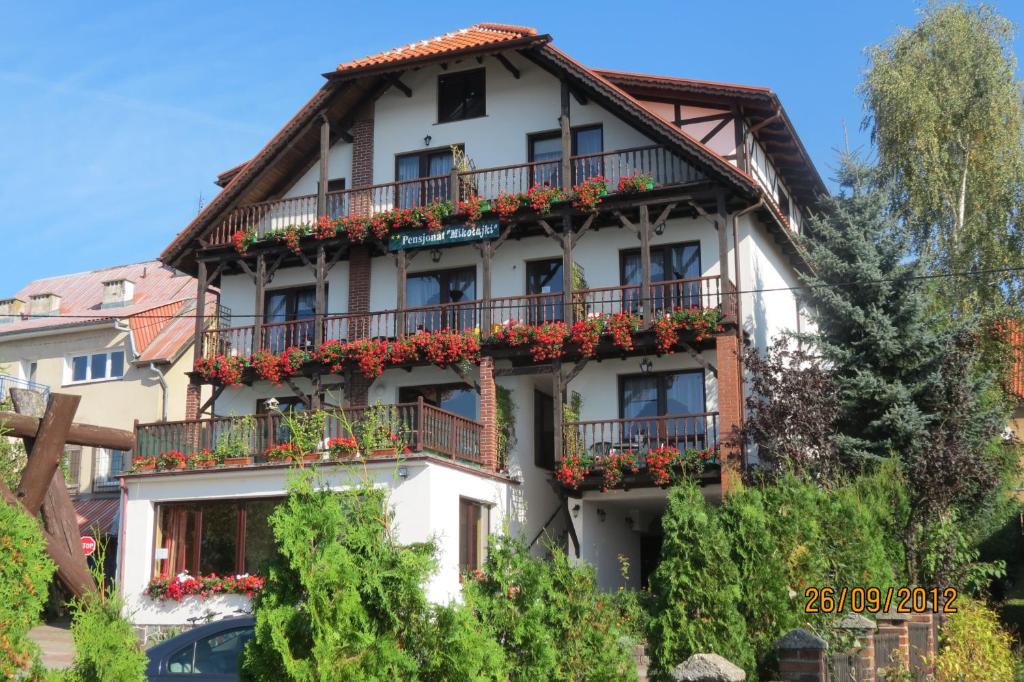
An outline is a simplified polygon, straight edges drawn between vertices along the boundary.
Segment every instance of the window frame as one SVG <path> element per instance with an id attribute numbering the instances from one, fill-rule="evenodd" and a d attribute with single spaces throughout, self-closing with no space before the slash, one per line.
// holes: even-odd
<path id="1" fill-rule="evenodd" d="M 671 272 L 671 250 L 675 248 L 684 248 L 688 246 L 695 246 L 697 251 L 697 266 L 698 274 L 694 277 L 685 279 L 697 279 L 701 277 L 703 272 L 703 266 L 701 244 L 700 240 L 687 240 L 687 241 L 653 245 L 650 246 L 653 264 L 656 252 L 661 252 L 662 272 Z M 626 281 L 625 261 L 627 256 L 639 255 L 642 250 L 638 247 L 631 247 L 626 249 L 619 249 L 619 276 L 620 286 L 630 286 Z M 671 279 L 656 280 L 652 278 L 652 283 L 670 281 L 675 281 Z"/>
<path id="2" fill-rule="evenodd" d="M 448 123 L 452 123 L 479 118 L 487 117 L 487 86 L 486 67 L 481 67 L 452 72 L 438 74 L 436 90 L 435 124 L 439 125 Z M 464 78 L 478 74 L 482 76 L 482 113 L 458 118 L 442 119 L 441 115 L 442 103 L 442 81 L 449 79 Z M 462 102 L 465 103 L 465 97 Z"/>
<path id="3" fill-rule="evenodd" d="M 414 278 L 435 275 L 443 276 L 440 288 L 440 299 L 438 303 L 412 306 L 406 306 L 410 308 L 427 308 L 435 306 L 439 307 L 479 300 L 477 293 L 477 269 L 476 264 L 464 266 L 420 271 L 406 274 L 405 293 L 407 303 L 409 296 L 409 281 Z M 474 294 L 473 298 L 456 301 L 450 301 L 451 277 L 453 273 L 466 273 L 471 271 L 473 275 L 473 283 Z"/>
<path id="4" fill-rule="evenodd" d="M 458 559 L 460 575 L 483 567 L 487 559 L 487 542 L 490 535 L 490 514 L 493 504 L 469 497 L 460 496 L 458 500 L 459 528 L 459 555 Z M 478 510 L 476 521 L 478 525 L 477 536 L 475 540 L 475 546 L 470 552 L 465 531 L 467 530 L 464 521 L 464 512 L 466 508 Z"/>
<path id="5" fill-rule="evenodd" d="M 88 352 L 78 352 L 66 355 L 64 359 L 64 373 L 62 385 L 66 386 L 88 384 L 122 380 L 128 371 L 128 355 L 124 349 L 106 349 Z M 92 378 L 92 358 L 100 355 L 106 355 L 105 376 L 97 378 Z M 87 365 L 86 369 L 87 379 L 74 380 L 74 360 L 78 358 L 86 358 Z M 112 365 L 112 357 L 116 354 L 121 354 L 121 374 L 115 377 L 111 375 Z"/>
<path id="6" fill-rule="evenodd" d="M 647 373 L 638 373 L 620 374 L 617 378 L 618 419 L 625 419 L 625 403 L 624 386 L 626 381 L 637 378 L 654 379 L 658 382 L 657 387 L 657 413 L 655 417 L 668 416 L 667 409 L 667 387 L 664 381 L 668 376 L 677 376 L 685 374 L 701 375 L 702 399 L 703 409 L 697 413 L 686 413 L 690 414 L 703 414 L 708 412 L 707 405 L 707 378 L 704 369 L 683 369 L 681 370 L 669 370 Z"/>
<path id="7" fill-rule="evenodd" d="M 562 132 L 558 129 L 539 131 L 527 134 L 527 159 L 530 165 L 530 173 L 529 185 L 535 184 L 535 161 L 534 142 L 552 139 L 560 139 Z M 587 132 L 595 129 L 601 131 L 601 153 L 605 152 L 603 123 L 594 123 L 570 127 L 570 157 L 575 157 L 578 153 L 578 135 L 582 132 Z M 576 184 L 576 168 L 573 164 L 571 171 L 573 175 L 572 184 Z M 545 161 L 544 163 L 560 163 L 561 158 Z M 559 165 L 556 174 L 561 174 L 561 166 Z"/>
<path id="8" fill-rule="evenodd" d="M 120 486 L 116 476 L 126 469 L 131 457 L 130 451 L 95 447 L 92 450 L 92 487 L 94 491 L 98 491 L 114 489 Z M 102 453 L 107 455 L 108 473 L 106 478 L 101 476 L 100 459 Z M 115 453 L 119 453 L 118 466 L 115 471 L 114 463 Z"/>

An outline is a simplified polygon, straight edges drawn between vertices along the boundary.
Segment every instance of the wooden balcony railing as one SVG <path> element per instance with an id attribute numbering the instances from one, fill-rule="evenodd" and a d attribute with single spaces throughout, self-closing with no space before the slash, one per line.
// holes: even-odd
<path id="1" fill-rule="evenodd" d="M 646 454 L 652 449 L 664 446 L 674 447 L 682 451 L 689 448 L 701 450 L 713 447 L 719 443 L 718 412 L 699 413 L 620 419 L 567 422 L 564 430 L 565 452 L 574 449 L 590 454 L 599 466 L 601 458 L 614 452 L 633 451 L 642 470 L 646 466 Z"/>
<path id="2" fill-rule="evenodd" d="M 535 324 L 564 320 L 563 294 L 559 292 L 492 298 L 488 307 L 480 300 L 393 310 L 325 316 L 323 320 L 323 339 L 328 340 L 394 339 L 425 331 L 449 330 L 463 332 L 479 330 L 486 336 L 485 323 L 504 324 L 513 321 Z M 248 356 L 259 349 L 279 353 L 291 346 L 310 349 L 314 346 L 315 322 L 311 319 L 223 328 L 215 325 L 204 333 L 204 352 L 207 357 L 220 354 Z M 717 308 L 722 305 L 719 276 L 711 276 L 652 283 L 649 309 L 653 317 L 680 308 Z M 579 319 L 591 315 L 629 312 L 640 314 L 644 312 L 638 284 L 573 291 L 574 315 Z"/>
<path id="3" fill-rule="evenodd" d="M 475 194 L 491 200 L 505 193 L 525 193 L 535 184 L 562 185 L 561 161 L 555 160 L 453 172 L 449 175 L 428 177 L 327 193 L 327 214 L 333 218 L 354 215 L 367 216 L 397 208 L 419 208 L 438 201 L 458 200 Z M 682 185 L 700 181 L 704 176 L 674 153 L 660 146 L 646 146 L 635 148 L 575 156 L 570 159 L 573 185 L 585 179 L 600 175 L 607 178 L 610 191 L 615 191 L 620 178 L 640 173 L 650 175 L 656 186 Z M 261 237 L 267 233 L 293 225 L 314 225 L 317 220 L 317 196 L 312 194 L 241 206 L 228 214 L 211 234 L 210 245 L 227 245 L 236 231 L 251 230 Z"/>
<path id="4" fill-rule="evenodd" d="M 135 455 L 157 455 L 176 450 L 186 454 L 206 448 L 214 450 L 230 441 L 242 444 L 246 454 L 263 462 L 262 454 L 268 447 L 289 442 L 289 429 L 279 413 L 271 413 L 242 417 L 219 417 L 207 419 L 139 424 L 136 431 Z M 453 459 L 476 464 L 480 463 L 480 440 L 482 425 L 477 422 L 419 401 L 415 403 L 345 408 L 341 411 L 357 434 L 364 428 L 367 410 L 378 410 L 377 418 L 385 423 L 414 452 L 430 451 Z M 338 410 L 325 410 L 327 417 L 322 444 L 334 437 L 354 435 L 347 430 Z"/>

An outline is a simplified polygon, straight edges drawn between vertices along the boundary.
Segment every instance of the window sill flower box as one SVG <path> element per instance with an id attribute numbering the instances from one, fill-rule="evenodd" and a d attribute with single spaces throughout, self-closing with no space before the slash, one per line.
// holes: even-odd
<path id="1" fill-rule="evenodd" d="M 382 457 L 395 456 L 398 452 L 398 448 L 383 448 L 379 449 L 372 449 L 369 454 L 374 457 Z"/>
<path id="2" fill-rule="evenodd" d="M 224 462 L 225 466 L 244 466 L 253 464 L 253 456 L 245 456 L 243 457 L 225 457 Z"/>

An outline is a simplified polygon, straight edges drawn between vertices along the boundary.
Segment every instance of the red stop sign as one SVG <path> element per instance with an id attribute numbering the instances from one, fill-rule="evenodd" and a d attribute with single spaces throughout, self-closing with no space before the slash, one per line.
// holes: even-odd
<path id="1" fill-rule="evenodd" d="M 83 554 L 86 556 L 91 556 L 94 552 L 96 548 L 96 540 L 91 536 L 82 536 L 80 537 Z"/>

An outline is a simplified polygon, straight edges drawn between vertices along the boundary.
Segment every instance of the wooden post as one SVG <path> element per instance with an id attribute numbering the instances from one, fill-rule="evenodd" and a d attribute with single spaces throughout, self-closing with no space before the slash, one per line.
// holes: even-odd
<path id="1" fill-rule="evenodd" d="M 482 288 L 482 309 L 478 323 L 480 327 L 480 336 L 485 337 L 489 336 L 492 325 L 492 264 L 494 251 L 493 244 L 488 241 L 484 241 L 481 246 L 482 256 L 482 275 L 483 279 Z"/>
<path id="2" fill-rule="evenodd" d="M 553 382 L 554 426 L 554 459 L 556 463 L 560 462 L 563 456 L 564 440 L 564 408 L 563 385 L 563 378 L 560 360 L 552 361 L 553 371 Z"/>
<path id="3" fill-rule="evenodd" d="M 327 215 L 327 193 L 329 178 L 328 158 L 330 149 L 330 125 L 326 115 L 321 113 L 320 142 L 319 177 L 319 183 L 317 199 L 317 217 L 323 216 Z"/>
<path id="4" fill-rule="evenodd" d="M 563 320 L 566 324 L 571 326 L 574 321 L 573 291 L 574 285 L 574 261 L 573 257 L 574 235 L 571 215 L 567 214 L 563 216 L 563 230 L 562 235 L 563 257 L 562 269 L 563 277 Z"/>
<path id="5" fill-rule="evenodd" d="M 561 82 L 561 110 L 559 119 L 561 132 L 561 146 L 562 150 L 561 167 L 561 185 L 563 190 L 568 190 L 572 188 L 571 157 L 572 153 L 570 107 L 570 91 L 568 82 L 564 78 Z"/>
<path id="6" fill-rule="evenodd" d="M 265 255 L 261 253 L 257 255 L 255 308 L 254 327 L 251 354 L 263 348 L 263 332 L 265 305 L 266 263 Z"/>
<path id="7" fill-rule="evenodd" d="M 205 314 L 205 296 L 208 285 L 208 274 L 207 263 L 200 259 L 197 264 L 197 285 L 195 322 L 194 345 L 194 360 L 197 361 L 204 356 Z"/>
<path id="8" fill-rule="evenodd" d="M 314 344 L 317 350 L 324 341 L 324 332 L 326 312 L 325 283 L 327 269 L 326 260 L 326 249 L 322 243 L 317 246 L 316 275 L 315 305 L 314 320 Z"/>
<path id="9" fill-rule="evenodd" d="M 38 513 L 50 481 L 60 471 L 59 466 L 63 454 L 65 442 L 81 397 L 76 395 L 62 394 L 51 394 L 18 486 L 17 495 L 25 509 L 32 515 Z"/>
<path id="10" fill-rule="evenodd" d="M 724 193 L 720 189 L 717 193 L 717 215 L 715 221 L 716 228 L 718 232 L 720 277 L 721 282 L 720 287 L 723 304 L 723 311 L 729 318 L 734 318 L 733 298 L 730 293 L 732 284 L 730 274 L 728 227 L 729 222 Z"/>
<path id="11" fill-rule="evenodd" d="M 460 179 L 458 168 L 453 166 L 450 172 L 450 176 L 449 180 L 450 184 L 449 190 L 450 196 L 450 200 L 454 206 L 461 200 Z"/>
<path id="12" fill-rule="evenodd" d="M 732 106 L 732 112 L 733 118 L 736 161 L 737 167 L 744 171 L 748 170 L 745 145 L 745 137 L 744 122 L 740 108 L 736 106 Z"/>
<path id="13" fill-rule="evenodd" d="M 395 324 L 396 326 L 396 337 L 404 337 L 406 333 L 406 318 L 405 314 L 408 261 L 408 256 L 406 250 L 400 250 L 395 254 L 397 269 L 397 307 Z"/>
<path id="14" fill-rule="evenodd" d="M 650 222 L 647 204 L 642 204 L 639 209 L 640 215 L 639 233 L 641 244 L 641 264 L 642 276 L 640 290 L 640 299 L 644 328 L 649 327 L 653 320 L 651 289 L 651 269 Z"/>
<path id="15" fill-rule="evenodd" d="M 414 450 L 420 453 L 423 449 L 424 414 L 424 399 L 422 395 L 417 396 L 416 413 L 416 422 L 415 443 Z"/>

